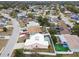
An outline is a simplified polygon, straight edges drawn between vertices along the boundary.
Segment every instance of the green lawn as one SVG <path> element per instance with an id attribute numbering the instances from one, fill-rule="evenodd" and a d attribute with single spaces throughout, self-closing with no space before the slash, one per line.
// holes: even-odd
<path id="1" fill-rule="evenodd" d="M 56 51 L 68 51 L 70 49 L 66 47 L 66 48 L 62 46 L 64 45 L 61 44 L 55 44 L 55 47 Z"/>
<path id="2" fill-rule="evenodd" d="M 53 47 L 51 50 L 47 49 L 35 49 L 31 50 L 27 49 L 23 50 L 26 51 L 37 52 L 54 52 Z"/>
<path id="3" fill-rule="evenodd" d="M 69 20 L 69 22 L 74 23 L 72 22 L 76 22 L 73 20 Z"/>

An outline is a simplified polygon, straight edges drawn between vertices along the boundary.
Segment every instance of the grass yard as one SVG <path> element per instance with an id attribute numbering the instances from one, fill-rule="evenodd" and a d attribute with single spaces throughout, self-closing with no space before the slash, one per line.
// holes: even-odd
<path id="1" fill-rule="evenodd" d="M 30 49 L 26 49 L 23 51 L 34 52 L 51 52 L 52 54 L 53 50 L 53 47 L 51 50 L 47 49 L 43 49 L 37 48 L 39 49 L 28 50 Z"/>
<path id="2" fill-rule="evenodd" d="M 77 22 L 73 20 L 70 20 L 68 21 L 72 23 Z"/>
<path id="3" fill-rule="evenodd" d="M 65 49 L 65 46 L 64 48 L 62 44 L 55 44 L 55 47 L 56 51 L 68 51 L 69 49 L 67 46 Z"/>

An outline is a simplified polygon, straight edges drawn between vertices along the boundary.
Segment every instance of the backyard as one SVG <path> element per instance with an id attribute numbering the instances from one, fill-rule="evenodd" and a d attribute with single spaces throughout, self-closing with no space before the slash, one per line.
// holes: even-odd
<path id="1" fill-rule="evenodd" d="M 55 44 L 55 47 L 56 51 L 68 51 L 70 49 L 67 47 L 63 47 L 63 44 Z"/>
<path id="2" fill-rule="evenodd" d="M 56 34 L 55 31 L 51 30 L 49 30 L 50 35 L 51 33 L 52 42 L 54 42 L 55 50 L 58 51 L 68 51 L 69 49 L 67 43 L 64 43 L 62 44 L 60 39 L 58 39 L 60 38 L 54 35 Z"/>
<path id="3" fill-rule="evenodd" d="M 55 37 L 57 38 L 56 41 L 58 41 L 54 44 L 55 46 L 56 51 L 65 52 L 69 50 L 69 48 L 66 42 L 62 43 L 59 37 L 57 36 Z"/>

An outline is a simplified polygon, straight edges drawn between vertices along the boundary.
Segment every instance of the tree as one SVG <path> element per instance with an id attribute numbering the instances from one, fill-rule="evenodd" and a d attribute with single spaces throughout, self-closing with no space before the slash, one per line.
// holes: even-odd
<path id="1" fill-rule="evenodd" d="M 28 17 L 31 18 L 33 18 L 34 17 L 32 13 L 28 13 Z"/>
<path id="2" fill-rule="evenodd" d="M 48 18 L 45 17 L 44 19 L 42 16 L 39 16 L 37 19 L 41 26 L 50 26 L 50 23 L 48 22 Z"/>
<path id="3" fill-rule="evenodd" d="M 61 16 L 59 14 L 58 19 L 61 20 Z"/>
<path id="4" fill-rule="evenodd" d="M 44 26 L 50 25 L 48 23 L 48 19 L 47 18 L 43 18 L 42 21 Z"/>
<path id="5" fill-rule="evenodd" d="M 49 33 L 52 35 L 54 35 L 58 33 L 56 32 L 58 31 L 49 29 Z"/>
<path id="6" fill-rule="evenodd" d="M 50 27 L 53 27 L 54 29 L 55 25 L 54 23 L 50 23 Z"/>
<path id="7" fill-rule="evenodd" d="M 11 17 L 15 18 L 17 15 L 16 11 L 12 11 L 10 14 Z"/>
<path id="8" fill-rule="evenodd" d="M 51 37 L 55 45 L 57 41 L 57 37 L 56 39 L 55 35 L 57 32 L 58 31 L 49 29 L 49 33 L 51 34 Z"/>
<path id="9" fill-rule="evenodd" d="M 3 17 L 0 13 L 0 18 L 4 18 Z"/>
<path id="10" fill-rule="evenodd" d="M 79 13 L 79 8 L 77 8 L 73 5 L 65 5 L 66 8 L 70 11 L 75 13 Z"/>
<path id="11" fill-rule="evenodd" d="M 19 13 L 20 11 L 19 10 L 15 10 L 15 12 Z"/>
<path id="12" fill-rule="evenodd" d="M 29 9 L 29 6 L 25 4 L 23 4 L 18 7 L 22 10 L 26 10 Z"/>
<path id="13" fill-rule="evenodd" d="M 16 49 L 15 52 L 15 57 L 23 57 L 24 56 L 23 51 L 23 49 Z"/>
<path id="14" fill-rule="evenodd" d="M 21 10 L 27 10 L 27 9 L 24 5 L 23 7 L 22 5 Z"/>
<path id="15" fill-rule="evenodd" d="M 78 35 L 79 37 L 79 24 L 75 24 L 71 31 L 73 33 L 71 34 Z"/>
<path id="16" fill-rule="evenodd" d="M 0 6 L 0 10 L 3 9 L 3 5 L 1 3 Z"/>
<path id="17" fill-rule="evenodd" d="M 53 41 L 54 44 L 56 44 L 57 40 L 56 36 L 52 35 L 51 36 L 51 37 Z"/>
<path id="18" fill-rule="evenodd" d="M 7 28 L 5 27 L 3 27 L 3 31 L 6 32 L 7 32 Z"/>
<path id="19" fill-rule="evenodd" d="M 48 11 L 47 10 L 46 15 L 49 15 L 50 13 L 50 11 Z"/>
<path id="20" fill-rule="evenodd" d="M 37 20 L 39 21 L 37 22 L 42 22 L 42 16 L 38 16 Z"/>
<path id="21" fill-rule="evenodd" d="M 44 26 L 45 21 L 44 23 L 43 18 L 42 16 L 41 16 L 40 15 L 37 19 L 41 26 Z"/>

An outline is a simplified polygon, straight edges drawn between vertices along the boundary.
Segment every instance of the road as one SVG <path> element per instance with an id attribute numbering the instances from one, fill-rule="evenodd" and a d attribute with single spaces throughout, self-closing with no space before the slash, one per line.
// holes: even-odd
<path id="1" fill-rule="evenodd" d="M 1 13 L 2 16 L 3 14 L 3 16 L 12 20 L 13 30 L 12 34 L 5 48 L 1 54 L 1 57 L 10 57 L 13 51 L 13 49 L 15 45 L 17 42 L 20 32 L 20 26 L 17 20 L 10 17 L 9 15 Z"/>

